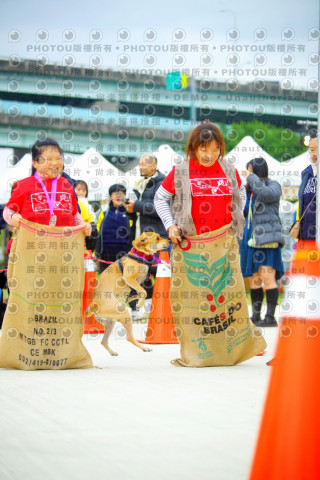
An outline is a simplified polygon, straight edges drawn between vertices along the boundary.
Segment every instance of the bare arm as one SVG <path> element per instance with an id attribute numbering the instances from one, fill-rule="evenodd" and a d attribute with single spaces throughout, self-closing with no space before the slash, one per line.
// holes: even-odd
<path id="1" fill-rule="evenodd" d="M 181 241 L 181 232 L 179 228 L 175 223 L 171 213 L 170 206 L 170 202 L 173 196 L 174 195 L 166 190 L 161 186 L 160 186 L 155 195 L 154 201 L 154 205 L 157 212 L 165 227 L 169 233 L 169 237 L 174 244 L 177 244 L 177 240 Z"/>
<path id="2" fill-rule="evenodd" d="M 22 218 L 21 214 L 7 207 L 5 207 L 3 211 L 3 217 L 6 222 L 7 223 L 12 226 L 16 228 L 19 228 L 20 226 L 20 222 Z"/>
<path id="3" fill-rule="evenodd" d="M 86 225 L 86 227 L 84 230 L 84 232 L 86 236 L 90 236 L 92 231 L 92 227 L 90 223 L 84 221 L 81 216 L 79 212 L 77 212 L 77 213 L 73 215 L 74 225 Z"/>

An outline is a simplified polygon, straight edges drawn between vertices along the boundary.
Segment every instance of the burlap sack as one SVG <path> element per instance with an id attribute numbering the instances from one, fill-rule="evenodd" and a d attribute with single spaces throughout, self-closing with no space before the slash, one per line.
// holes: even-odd
<path id="1" fill-rule="evenodd" d="M 172 272 L 172 278 L 170 296 L 173 315 L 181 350 L 181 358 L 172 360 L 172 364 L 179 366 L 197 367 L 231 365 L 242 362 L 256 355 L 265 349 L 266 343 L 262 335 L 249 318 L 248 309 L 243 279 L 240 268 L 238 242 L 232 229 L 228 226 L 205 235 L 190 236 L 191 248 L 186 251 L 181 250 L 178 246 L 174 246 L 171 258 Z"/>
<path id="2" fill-rule="evenodd" d="M 8 274 L 8 282 L 10 293 L 0 340 L 0 367 L 21 369 L 25 370 L 83 368 L 92 367 L 92 360 L 81 339 L 83 333 L 82 312 L 82 296 L 84 281 L 84 236 L 82 227 L 48 227 L 23 220 L 12 245 L 9 257 Z"/>

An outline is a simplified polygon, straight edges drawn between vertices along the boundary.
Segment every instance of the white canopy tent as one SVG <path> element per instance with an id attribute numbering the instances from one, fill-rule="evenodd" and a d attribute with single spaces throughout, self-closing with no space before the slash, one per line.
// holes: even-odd
<path id="1" fill-rule="evenodd" d="M 179 162 L 182 158 L 182 156 L 174 151 L 169 145 L 165 144 L 162 144 L 154 153 L 157 158 L 158 162 L 158 170 L 165 175 L 169 175 L 168 174 L 172 169 L 175 164 Z"/>
<path id="2" fill-rule="evenodd" d="M 307 151 L 289 160 L 282 162 L 282 166 L 285 173 L 285 181 L 284 179 L 285 186 L 299 186 L 301 183 L 301 172 L 311 164 L 311 159 L 308 151 Z"/>
<path id="3" fill-rule="evenodd" d="M 71 162 L 65 162 L 65 170 L 73 179 L 86 181 L 89 190 L 88 199 L 91 202 L 98 202 L 103 201 L 104 204 L 109 198 L 108 192 L 111 185 L 116 183 L 124 185 L 127 190 L 127 198 L 134 201 L 136 198 L 133 189 L 134 184 L 140 177 L 139 168 L 137 166 L 124 173 L 106 159 L 98 152 L 93 148 L 89 148 L 83 155 Z M 154 153 L 158 161 L 158 168 L 163 174 L 167 175 L 174 165 L 174 162 L 181 158 L 169 145 L 161 145 Z"/>
<path id="4" fill-rule="evenodd" d="M 93 148 L 89 148 L 86 152 L 81 155 L 68 153 L 64 153 L 64 171 L 76 180 L 84 180 L 88 184 L 89 192 L 88 201 L 98 201 L 108 199 L 108 191 L 110 186 L 115 183 L 123 184 L 130 192 L 135 182 L 139 177 L 139 169 L 136 167 L 125 173 L 120 170 L 107 160 L 98 152 Z M 12 186 L 15 181 L 20 180 L 30 175 L 32 163 L 30 154 L 26 154 L 17 164 L 12 166 L 6 161 L 9 154 L 12 156 L 12 148 L 9 152 L 4 153 L 7 166 L 3 176 L 0 179 L 0 203 L 6 203 L 9 199 Z M 178 158 L 182 158 L 168 145 L 162 145 L 154 152 L 158 160 L 158 167 L 161 172 L 167 175 Z"/>
<path id="5" fill-rule="evenodd" d="M 274 180 L 278 180 L 280 184 L 283 177 L 283 169 L 280 163 L 270 155 L 262 149 L 254 139 L 250 136 L 246 136 L 240 141 L 238 145 L 231 150 L 225 157 L 235 166 L 239 172 L 246 169 L 246 164 L 252 159 L 256 157 L 263 157 L 267 161 L 269 169 L 269 177 Z"/>
<path id="6" fill-rule="evenodd" d="M 25 154 L 16 165 L 7 165 L 5 172 L 0 178 L 0 203 L 5 204 L 9 200 L 11 192 L 12 187 L 15 182 L 31 175 L 31 166 L 32 168 L 31 154 Z"/>
<path id="7" fill-rule="evenodd" d="M 119 183 L 123 185 L 127 188 L 127 196 L 131 197 L 133 185 L 140 177 L 138 165 L 125 173 L 118 169 L 93 148 L 89 148 L 69 170 L 65 169 L 72 178 L 85 180 L 88 184 L 89 188 L 89 201 L 104 200 L 108 198 L 108 191 L 110 186 L 115 183 Z M 176 161 L 183 157 L 178 154 L 168 145 L 164 144 L 159 147 L 154 153 L 157 158 L 159 171 L 166 175 L 170 172 Z"/>
<path id="8" fill-rule="evenodd" d="M 75 180 L 84 180 L 88 185 L 89 194 L 87 199 L 90 201 L 98 201 L 106 199 L 108 195 L 108 190 L 111 185 L 115 183 L 121 183 L 127 187 L 129 186 L 129 182 L 125 174 L 118 169 L 108 161 L 98 152 L 94 148 L 90 148 L 68 165 L 65 163 L 65 171 L 68 175 Z"/>
<path id="9" fill-rule="evenodd" d="M 13 165 L 10 164 L 10 158 L 9 161 L 9 165 L 6 170 L 3 176 L 0 177 L 0 203 L 4 204 L 9 200 L 12 186 L 17 180 L 20 180 L 29 176 L 32 174 L 32 163 L 31 154 L 28 153 L 23 156 L 17 164 Z M 65 171 L 68 173 L 71 168 L 76 169 L 77 162 L 81 155 L 68 153 L 64 155 L 64 159 Z"/>
<path id="10" fill-rule="evenodd" d="M 11 166 L 15 163 L 14 149 L 12 148 L 0 148 L 0 164 L 2 168 L 7 168 Z"/>
<path id="11" fill-rule="evenodd" d="M 157 150 L 153 152 L 157 159 L 157 167 L 160 172 L 166 175 L 172 170 L 173 166 L 182 159 L 182 156 L 174 151 L 168 144 L 164 144 L 159 146 Z M 125 177 L 128 181 L 131 188 L 137 179 L 139 179 L 139 170 L 138 166 L 125 173 Z"/>
<path id="12" fill-rule="evenodd" d="M 31 154 L 25 154 L 17 164 L 8 166 L 4 174 L 0 179 L 0 203 L 6 203 L 9 199 L 12 186 L 14 182 L 30 176 L 32 172 L 32 165 Z M 82 179 L 88 182 L 88 173 L 90 173 L 88 166 L 82 159 L 83 155 L 67 153 L 64 156 L 64 169 L 71 177 L 77 179 L 75 180 Z M 93 149 L 89 149 L 94 152 L 97 157 L 98 153 Z M 100 155 L 104 162 L 107 161 Z M 93 152 L 89 152 L 89 155 Z"/>

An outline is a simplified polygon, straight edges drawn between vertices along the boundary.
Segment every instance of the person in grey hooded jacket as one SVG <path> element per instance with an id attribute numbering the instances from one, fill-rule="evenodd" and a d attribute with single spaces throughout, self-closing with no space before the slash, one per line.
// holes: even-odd
<path id="1" fill-rule="evenodd" d="M 281 278 L 284 273 L 281 251 L 284 241 L 279 213 L 279 208 L 281 193 L 281 187 L 279 183 L 268 178 L 268 165 L 264 158 L 260 157 L 247 162 L 247 170 L 240 172 L 247 180 L 247 203 L 245 208 L 246 224 L 243 237 L 240 246 L 242 276 L 250 278 L 251 297 L 253 314 L 251 320 L 259 327 L 278 326 L 274 315 L 278 300 L 278 289 L 277 280 Z M 264 321 L 260 318 L 264 294 L 262 286 L 266 289 L 267 311 Z"/>

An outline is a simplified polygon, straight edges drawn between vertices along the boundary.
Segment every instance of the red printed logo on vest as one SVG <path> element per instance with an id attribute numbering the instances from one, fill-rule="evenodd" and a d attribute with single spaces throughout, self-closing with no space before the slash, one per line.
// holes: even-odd
<path id="1" fill-rule="evenodd" d="M 193 196 L 204 196 L 202 195 L 211 196 L 219 196 L 232 195 L 232 189 L 230 183 L 227 178 L 211 178 L 203 179 L 199 178 L 195 178 L 190 180 L 191 184 L 191 191 Z"/>
<path id="2" fill-rule="evenodd" d="M 72 197 L 70 193 L 57 192 L 56 197 L 56 201 L 55 205 L 54 210 L 60 210 L 66 212 L 72 212 Z M 49 206 L 46 197 L 44 193 L 37 193 L 31 195 L 32 208 L 34 212 L 40 212 L 49 211 Z"/>

